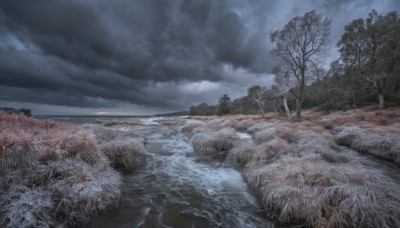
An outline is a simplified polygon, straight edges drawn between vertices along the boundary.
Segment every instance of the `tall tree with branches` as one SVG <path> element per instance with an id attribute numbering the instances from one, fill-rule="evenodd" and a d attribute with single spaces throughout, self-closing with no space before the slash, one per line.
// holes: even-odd
<path id="1" fill-rule="evenodd" d="M 229 114 L 230 112 L 231 99 L 230 98 L 227 94 L 225 94 L 219 98 L 218 114 L 220 115 Z"/>
<path id="2" fill-rule="evenodd" d="M 351 103 L 352 108 L 354 108 L 356 104 L 356 82 L 361 76 L 363 72 L 363 67 L 367 61 L 366 54 L 366 48 L 368 44 L 366 38 L 366 32 L 365 21 L 360 18 L 353 21 L 344 27 L 345 32 L 342 36 L 337 45 L 341 54 L 341 59 L 344 63 L 348 78 L 350 79 Z"/>
<path id="3" fill-rule="evenodd" d="M 400 69 L 400 17 L 397 12 L 393 11 L 384 16 L 377 13 L 378 12 L 374 10 L 370 12 L 369 16 L 366 20 L 367 40 L 367 51 L 368 61 L 365 68 L 366 78 L 373 86 L 378 94 L 379 104 L 379 109 L 384 109 L 385 105 L 384 104 L 385 99 L 384 96 L 385 89 L 387 88 L 389 80 L 394 77 L 399 77 Z"/>
<path id="4" fill-rule="evenodd" d="M 368 18 L 364 19 L 357 19 L 345 26 L 345 32 L 338 44 L 343 62 L 351 69 L 355 68 L 362 78 L 368 81 L 378 94 L 379 106 L 382 110 L 385 106 L 385 99 L 384 94 L 390 80 L 399 78 L 400 70 L 400 17 L 397 12 L 393 11 L 383 16 L 373 9 L 369 14 Z M 350 77 L 355 77 L 351 73 Z"/>
<path id="5" fill-rule="evenodd" d="M 283 74 L 289 82 L 285 84 L 289 86 L 289 90 L 297 100 L 296 107 L 296 117 L 297 121 L 301 121 L 301 112 L 304 99 L 306 84 L 309 80 L 312 80 L 312 70 L 318 68 L 320 61 L 324 57 L 327 50 L 328 39 L 330 32 L 331 20 L 322 16 L 314 10 L 309 12 L 308 12 L 303 16 L 298 16 L 291 19 L 283 28 L 272 33 L 270 38 L 275 45 L 272 53 L 279 57 L 281 61 L 280 66 L 286 70 L 287 74 Z"/>

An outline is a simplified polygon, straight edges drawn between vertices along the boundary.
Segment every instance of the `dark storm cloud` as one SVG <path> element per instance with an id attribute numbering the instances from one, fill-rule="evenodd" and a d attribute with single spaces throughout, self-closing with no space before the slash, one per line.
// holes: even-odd
<path id="1" fill-rule="evenodd" d="M 0 4 L 0 84 L 1 88 L 0 101 L 10 102 L 78 107 L 109 108 L 129 105 L 146 110 L 157 110 L 150 107 L 157 107 L 161 110 L 185 109 L 191 104 L 205 101 L 214 103 L 222 93 L 228 93 L 234 98 L 244 94 L 248 86 L 256 84 L 270 85 L 273 79 L 269 74 L 276 61 L 270 54 L 272 46 L 269 40 L 269 33 L 280 28 L 295 15 L 302 15 L 306 12 L 315 8 L 334 20 L 332 48 L 340 35 L 345 24 L 356 17 L 366 17 L 371 8 L 376 8 L 381 12 L 399 9 L 399 4 L 395 1 L 362 1 L 315 1 L 274 1 L 254 0 L 250 1 L 228 0 L 221 1 L 203 0 L 160 1 L 156 0 L 139 1 L 123 0 L 119 1 L 97 0 L 66 0 L 44 1 L 2 0 Z"/>
<path id="2" fill-rule="evenodd" d="M 204 1 L 185 1 L 181 3 L 177 1 L 136 1 L 119 1 L 110 5 L 100 1 L 93 2 L 87 1 L 44 1 L 44 0 L 24 2 L 12 0 L 3 2 L 2 9 L 7 18 L 6 26 L 22 35 L 28 36 L 31 41 L 47 53 L 77 64 L 95 69 L 104 68 L 117 72 L 127 77 L 160 80 L 171 80 L 190 77 L 194 80 L 198 80 L 198 76 L 207 78 L 207 75 L 193 75 L 192 70 L 212 63 L 226 62 L 238 67 L 249 67 L 253 61 L 261 52 L 245 48 L 252 45 L 251 41 L 246 45 L 250 30 L 244 25 L 245 18 L 241 17 L 235 10 L 230 8 L 229 1 L 222 2 Z M 210 80 L 219 80 L 213 76 Z M 269 52 L 265 49 L 263 55 Z M 157 72 L 152 72 L 155 67 Z"/>

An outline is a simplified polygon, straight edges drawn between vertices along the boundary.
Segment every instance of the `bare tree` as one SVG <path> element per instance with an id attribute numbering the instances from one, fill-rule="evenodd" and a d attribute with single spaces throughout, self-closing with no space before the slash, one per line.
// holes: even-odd
<path id="1" fill-rule="evenodd" d="M 318 68 L 321 59 L 325 56 L 330 30 L 331 21 L 314 11 L 307 12 L 304 16 L 297 16 L 292 19 L 280 30 L 278 30 L 271 34 L 271 41 L 275 43 L 275 47 L 272 51 L 272 53 L 278 56 L 281 60 L 282 69 L 287 69 L 286 74 L 283 75 L 287 81 L 286 85 L 288 85 L 290 91 L 296 99 L 296 117 L 297 121 L 301 121 L 301 112 L 304 99 L 305 86 L 308 80 L 311 80 L 310 70 L 313 68 Z"/>
<path id="2" fill-rule="evenodd" d="M 287 120 L 291 118 L 291 115 L 290 110 L 287 103 L 287 88 L 294 88 L 296 84 L 296 82 L 293 78 L 289 76 L 289 70 L 286 70 L 282 69 L 280 65 L 276 65 L 273 69 L 272 73 L 276 75 L 275 82 L 276 80 L 276 85 L 275 90 L 276 94 L 275 97 L 278 98 L 282 99 L 285 110 L 287 116 Z"/>
<path id="3" fill-rule="evenodd" d="M 287 117 L 287 119 L 290 119 L 291 115 L 290 110 L 287 103 L 287 97 L 283 95 L 279 96 L 282 98 L 285 110 Z"/>
<path id="4" fill-rule="evenodd" d="M 258 105 L 259 109 L 260 112 L 263 118 L 267 117 L 266 116 L 265 114 L 266 112 L 265 95 L 266 89 L 267 88 L 258 86 L 257 89 L 254 90 L 253 94 L 253 98 L 254 102 Z"/>
<path id="5" fill-rule="evenodd" d="M 248 89 L 248 93 L 247 97 L 252 100 L 250 101 L 252 104 L 256 104 L 263 118 L 265 118 L 266 110 L 266 95 L 267 89 L 258 85 L 254 85 Z"/>

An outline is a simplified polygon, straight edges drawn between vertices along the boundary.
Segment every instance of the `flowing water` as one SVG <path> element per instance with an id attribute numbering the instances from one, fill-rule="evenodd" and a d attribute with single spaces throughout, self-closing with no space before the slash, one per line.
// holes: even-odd
<path id="1" fill-rule="evenodd" d="M 351 158 L 352 162 L 356 163 L 360 163 L 369 168 L 372 169 L 376 170 L 380 172 L 391 179 L 395 182 L 399 183 L 400 181 L 400 169 L 398 165 L 390 161 L 371 155 L 363 153 L 360 153 L 354 150 L 347 147 L 346 147 L 341 146 L 342 150 L 346 152 L 347 155 Z"/>
<path id="2" fill-rule="evenodd" d="M 213 227 L 276 227 L 276 223 L 267 217 L 254 197 L 249 191 L 239 171 L 235 169 L 236 163 L 232 156 L 216 155 L 211 158 L 207 156 L 200 156 L 194 152 L 187 138 L 180 133 L 179 125 L 163 125 L 158 123 L 156 118 L 142 119 L 142 125 L 134 127 L 124 127 L 123 130 L 136 132 L 144 135 L 147 140 L 146 148 L 152 157 L 146 166 L 124 176 L 124 186 L 122 190 L 122 199 L 117 210 L 110 210 L 105 212 L 99 217 L 94 219 L 88 226 L 93 227 Z M 346 147 L 340 147 L 353 162 L 378 170 L 396 182 L 400 181 L 400 169 L 396 164 L 364 154 L 359 153 Z M 76 121 L 73 117 L 64 121 L 82 123 L 93 123 L 95 118 Z M 243 133 L 237 133 L 239 140 L 248 141 L 252 140 L 250 135 Z M 286 227 L 302 227 L 293 224 Z"/>
<path id="3" fill-rule="evenodd" d="M 152 120 L 144 121 L 144 126 L 136 127 L 132 130 L 143 133 L 147 139 L 147 149 L 153 158 L 149 162 L 147 166 L 125 176 L 122 198 L 118 209 L 105 212 L 91 223 L 90 227 L 273 227 L 274 223 L 267 218 L 254 197 L 250 193 L 239 172 L 233 168 L 234 164 L 228 159 L 217 162 L 213 159 L 202 158 L 195 154 L 187 138 L 180 133 L 178 125 L 167 126 L 158 124 Z M 244 141 L 247 135 L 241 135 Z"/>

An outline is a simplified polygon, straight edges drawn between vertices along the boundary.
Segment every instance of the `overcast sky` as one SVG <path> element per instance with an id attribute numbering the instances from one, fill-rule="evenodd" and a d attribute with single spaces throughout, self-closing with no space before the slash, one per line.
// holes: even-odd
<path id="1" fill-rule="evenodd" d="M 373 8 L 382 13 L 400 9 L 400 0 L 360 0 L 356 1 L 338 0 L 281 0 L 277 1 L 269 0 L 123 0 L 114 1 L 108 0 L 31 0 L 0 0 L 0 106 L 31 108 L 34 114 L 94 114 L 137 115 L 161 113 L 173 111 L 188 110 L 190 105 L 204 102 L 215 104 L 220 96 L 226 92 L 233 99 L 246 95 L 247 87 L 257 84 L 269 87 L 274 81 L 274 76 L 270 73 L 277 60 L 269 53 L 273 46 L 269 39 L 269 34 L 285 25 L 292 17 L 301 15 L 313 9 L 332 19 L 331 50 L 326 62 L 339 58 L 335 46 L 343 31 L 344 25 L 359 17 L 365 18 Z"/>

